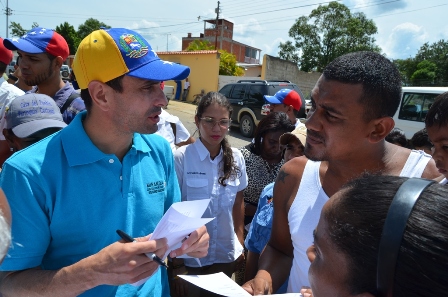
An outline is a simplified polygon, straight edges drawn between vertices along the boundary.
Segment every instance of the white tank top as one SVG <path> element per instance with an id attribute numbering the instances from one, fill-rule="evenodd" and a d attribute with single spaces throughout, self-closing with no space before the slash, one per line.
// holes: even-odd
<path id="1" fill-rule="evenodd" d="M 317 226 L 320 216 L 321 209 L 329 198 L 324 191 L 322 187 L 319 174 L 320 162 L 307 161 L 297 193 L 288 213 L 288 219 L 294 251 L 294 257 L 289 279 L 287 292 L 292 293 L 299 293 L 302 286 L 309 286 L 308 271 L 310 263 L 306 254 L 306 250 L 313 242 L 313 231 Z M 424 170 L 431 157 L 422 151 L 415 151 L 413 150 L 409 156 L 399 176 L 414 177 L 421 177 Z"/>
<path id="2" fill-rule="evenodd" d="M 412 150 L 400 174 L 400 176 L 405 177 L 421 177 L 425 168 L 432 157 L 428 154 L 421 150 Z"/>
<path id="3" fill-rule="evenodd" d="M 289 279 L 287 292 L 300 292 L 301 286 L 309 286 L 308 275 L 308 270 L 310 263 L 306 254 L 306 250 L 313 242 L 313 232 L 319 220 L 321 210 L 329 198 L 325 193 L 320 182 L 319 172 L 320 162 L 307 161 L 305 167 L 297 194 L 292 204 L 288 213 L 288 219 L 294 251 L 293 263 Z"/>

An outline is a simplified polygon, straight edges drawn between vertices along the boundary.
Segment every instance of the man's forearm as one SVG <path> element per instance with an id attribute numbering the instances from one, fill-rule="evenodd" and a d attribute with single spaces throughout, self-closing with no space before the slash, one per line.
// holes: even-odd
<path id="1" fill-rule="evenodd" d="M 288 277 L 292 264 L 292 258 L 285 254 L 277 250 L 268 244 L 267 244 L 265 248 L 261 254 L 258 263 L 258 272 L 256 277 L 261 277 L 265 278 L 268 282 L 272 284 L 272 292 L 277 291 L 280 286 L 285 282 Z"/>
<path id="2" fill-rule="evenodd" d="M 89 269 L 83 269 L 79 263 L 57 270 L 42 270 L 37 268 L 14 272 L 6 272 L 2 273 L 2 279 L 0 285 L 0 295 L 6 297 L 10 296 L 19 297 L 25 296 L 29 297 L 38 296 L 76 296 L 96 286 L 90 274 Z"/>

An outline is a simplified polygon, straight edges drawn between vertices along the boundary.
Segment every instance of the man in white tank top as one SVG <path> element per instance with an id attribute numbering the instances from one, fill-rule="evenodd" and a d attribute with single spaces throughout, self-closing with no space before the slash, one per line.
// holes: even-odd
<path id="1" fill-rule="evenodd" d="M 313 241 L 312 233 L 316 226 L 324 203 L 348 181 L 366 172 L 373 172 L 386 175 L 416 176 L 433 179 L 440 175 L 431 156 L 388 143 L 384 139 L 394 126 L 393 116 L 399 104 L 401 91 L 400 74 L 394 65 L 381 55 L 370 52 L 356 52 L 339 57 L 327 66 L 311 93 L 312 106 L 306 123 L 307 131 L 307 139 L 305 149 L 305 157 L 295 158 L 285 164 L 278 175 L 274 188 L 275 207 L 271 237 L 259 260 L 259 269 L 257 275 L 243 286 L 252 295 L 273 293 L 284 281 L 290 272 L 288 292 L 299 292 L 303 286 L 309 286 L 307 275 L 310 263 L 306 255 L 306 251 Z M 310 293 L 303 289 L 301 293 Z"/>

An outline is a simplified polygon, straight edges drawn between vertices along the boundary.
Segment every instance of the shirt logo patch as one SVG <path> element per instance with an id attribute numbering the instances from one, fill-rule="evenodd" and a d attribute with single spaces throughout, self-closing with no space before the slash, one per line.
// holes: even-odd
<path id="1" fill-rule="evenodd" d="M 127 56 L 131 58 L 138 58 L 142 57 L 148 53 L 148 47 L 143 40 L 142 41 L 139 37 L 132 34 L 124 34 L 119 37 L 119 42 L 122 48 L 126 53 L 126 57 Z"/>
<path id="2" fill-rule="evenodd" d="M 166 182 L 164 181 L 157 181 L 153 182 L 147 183 L 147 190 L 149 194 L 153 194 L 161 192 L 164 192 L 166 187 Z"/>

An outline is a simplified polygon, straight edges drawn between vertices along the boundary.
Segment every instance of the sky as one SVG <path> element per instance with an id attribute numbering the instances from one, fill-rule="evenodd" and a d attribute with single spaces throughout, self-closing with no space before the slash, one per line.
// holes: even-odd
<path id="1" fill-rule="evenodd" d="M 201 0 L 178 1 L 136 0 L 78 0 L 74 1 L 26 0 L 0 0 L 0 36 L 6 38 L 6 23 L 13 21 L 21 24 L 23 28 L 30 29 L 34 21 L 44 28 L 54 28 L 66 21 L 76 28 L 89 18 L 95 18 L 113 27 L 122 27 L 135 30 L 145 37 L 156 51 L 172 51 L 181 50 L 181 39 L 190 33 L 197 38 L 204 29 L 204 20 L 217 18 L 215 12 L 219 1 Z M 353 12 L 362 12 L 377 25 L 378 32 L 375 36 L 376 43 L 389 59 L 403 59 L 415 56 L 422 45 L 426 42 L 431 44 L 442 39 L 448 40 L 448 0 L 340 0 Z M 292 39 L 287 34 L 297 18 L 304 15 L 308 16 L 313 9 L 327 4 L 326 0 L 257 0 L 220 0 L 219 16 L 234 23 L 234 40 L 261 49 L 261 55 L 278 56 L 278 44 Z M 13 13 L 7 18 L 5 14 L 7 5 Z"/>

